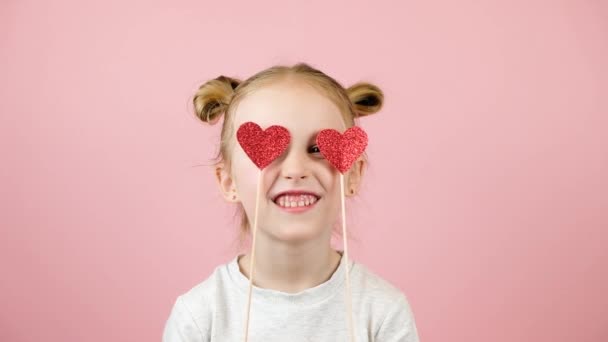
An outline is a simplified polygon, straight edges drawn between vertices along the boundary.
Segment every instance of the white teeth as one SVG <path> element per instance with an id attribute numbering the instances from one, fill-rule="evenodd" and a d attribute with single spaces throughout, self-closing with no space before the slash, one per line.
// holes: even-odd
<path id="1" fill-rule="evenodd" d="M 301 207 L 308 206 L 314 204 L 317 200 L 316 196 L 310 195 L 296 195 L 298 196 L 290 195 L 282 195 L 276 199 L 275 203 L 282 207 L 290 208 L 291 207 Z"/>

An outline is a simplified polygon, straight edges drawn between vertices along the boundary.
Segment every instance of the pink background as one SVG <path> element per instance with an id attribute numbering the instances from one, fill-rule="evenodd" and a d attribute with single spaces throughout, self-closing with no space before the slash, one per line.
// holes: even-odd
<path id="1" fill-rule="evenodd" d="M 310 63 L 348 85 L 360 80 L 375 82 L 386 92 L 386 105 L 381 113 L 360 122 L 370 136 L 370 166 L 361 197 L 349 204 L 348 226 L 358 239 L 349 245 L 352 257 L 404 290 L 412 305 L 422 341 L 608 341 L 608 4 L 604 1 L 258 1 L 198 1 L 3 1 L 0 5 L 0 140 L 2 187 L 0 209 L 0 341 L 159 341 L 174 298 L 207 277 L 214 267 L 233 258 L 234 209 L 221 201 L 208 163 L 215 153 L 220 127 L 206 128 L 192 115 L 190 98 L 201 83 L 221 74 L 243 78 L 274 64 Z"/>

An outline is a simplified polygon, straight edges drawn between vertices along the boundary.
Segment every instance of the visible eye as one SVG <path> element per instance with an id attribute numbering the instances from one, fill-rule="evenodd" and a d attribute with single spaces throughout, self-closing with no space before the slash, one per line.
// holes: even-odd
<path id="1" fill-rule="evenodd" d="M 320 151 L 319 147 L 315 144 L 316 145 L 313 145 L 308 148 L 308 152 L 311 153 L 320 153 Z"/>

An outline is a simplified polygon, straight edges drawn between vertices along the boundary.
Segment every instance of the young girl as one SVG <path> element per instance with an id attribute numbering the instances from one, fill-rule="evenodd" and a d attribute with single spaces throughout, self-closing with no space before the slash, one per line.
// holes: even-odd
<path id="1" fill-rule="evenodd" d="M 262 71 L 243 82 L 232 78 L 221 76 L 202 85 L 194 97 L 195 112 L 202 121 L 213 124 L 223 115 L 219 160 L 215 169 L 219 187 L 226 201 L 238 204 L 243 213 L 241 232 L 243 238 L 250 233 L 255 211 L 259 169 L 247 156 L 236 139 L 236 130 L 245 122 L 254 122 L 264 129 L 273 125 L 284 126 L 290 133 L 290 142 L 284 153 L 263 169 L 259 194 L 254 275 L 251 291 L 249 282 L 251 253 L 238 254 L 230 261 L 217 267 L 209 277 L 177 298 L 165 325 L 163 342 L 225 341 L 275 342 L 330 342 L 343 341 L 410 342 L 419 341 L 412 310 L 405 295 L 398 289 L 360 264 L 343 257 L 343 251 L 331 248 L 331 238 L 341 213 L 340 173 L 321 154 L 315 143 L 316 134 L 323 129 L 333 129 L 342 132 L 355 124 L 355 118 L 376 113 L 382 107 L 383 95 L 379 88 L 369 83 L 359 83 L 346 89 L 332 78 L 306 64 L 298 64 L 292 67 L 276 66 Z M 344 193 L 348 196 L 357 195 L 367 161 L 363 154 L 344 175 Z M 351 297 L 345 296 L 349 284 Z"/>

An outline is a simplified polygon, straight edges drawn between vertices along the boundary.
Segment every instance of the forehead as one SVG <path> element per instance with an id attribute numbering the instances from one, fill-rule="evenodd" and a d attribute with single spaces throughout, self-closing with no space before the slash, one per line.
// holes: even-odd
<path id="1" fill-rule="evenodd" d="M 331 128 L 342 132 L 345 128 L 344 121 L 339 109 L 330 99 L 311 86 L 305 83 L 292 81 L 272 84 L 261 87 L 248 94 L 241 100 L 236 109 L 234 120 L 235 127 L 239 127 L 243 122 L 253 121 L 264 129 L 272 125 L 281 125 L 289 130 L 293 138 L 309 136 L 318 133 L 321 129 Z"/>

